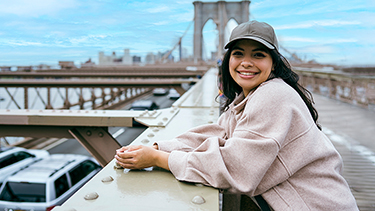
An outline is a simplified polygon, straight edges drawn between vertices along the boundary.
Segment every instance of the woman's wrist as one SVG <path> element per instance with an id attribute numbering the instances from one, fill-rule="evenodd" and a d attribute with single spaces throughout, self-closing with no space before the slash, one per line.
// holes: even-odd
<path id="1" fill-rule="evenodd" d="M 169 154 L 171 154 L 163 151 L 156 150 L 158 151 L 155 151 L 156 155 L 155 156 L 155 165 L 158 167 L 163 168 L 167 170 L 171 170 L 169 168 L 168 162 Z"/>

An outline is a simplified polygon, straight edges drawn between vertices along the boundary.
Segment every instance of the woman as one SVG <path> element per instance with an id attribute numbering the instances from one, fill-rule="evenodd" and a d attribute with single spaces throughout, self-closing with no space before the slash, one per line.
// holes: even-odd
<path id="1" fill-rule="evenodd" d="M 178 180 L 200 183 L 222 189 L 229 193 L 243 194 L 256 199 L 264 199 L 272 210 L 358 210 L 355 200 L 345 180 L 340 174 L 342 163 L 341 157 L 317 124 L 318 115 L 312 104 L 311 94 L 298 84 L 298 76 L 294 73 L 286 60 L 278 51 L 277 39 L 272 27 L 266 23 L 251 21 L 239 25 L 233 31 L 229 41 L 224 48 L 229 49 L 223 58 L 221 82 L 226 100 L 223 113 L 216 124 L 205 125 L 194 128 L 170 141 L 157 142 L 154 147 L 136 146 L 124 147 L 117 151 L 116 160 L 122 167 L 133 169 L 157 166 L 170 170 Z"/>

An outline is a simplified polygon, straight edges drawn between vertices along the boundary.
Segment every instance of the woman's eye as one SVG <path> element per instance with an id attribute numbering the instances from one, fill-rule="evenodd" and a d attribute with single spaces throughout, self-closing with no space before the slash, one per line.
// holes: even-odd
<path id="1" fill-rule="evenodd" d="M 239 51 L 235 51 L 231 54 L 234 55 L 243 55 L 243 53 Z"/>
<path id="2" fill-rule="evenodd" d="M 256 53 L 255 52 L 254 57 L 262 58 L 266 56 L 264 54 L 259 52 L 260 53 Z"/>

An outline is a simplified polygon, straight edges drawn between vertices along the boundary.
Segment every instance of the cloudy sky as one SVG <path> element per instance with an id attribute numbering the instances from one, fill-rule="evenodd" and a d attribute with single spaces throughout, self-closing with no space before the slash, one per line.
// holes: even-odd
<path id="1" fill-rule="evenodd" d="M 126 0 L 0 0 L 0 66 L 7 65 L 13 66 L 46 64 L 56 66 L 59 61 L 74 61 L 77 66 L 90 58 L 97 63 L 99 50 L 108 55 L 114 52 L 121 57 L 125 48 L 130 49 L 131 55 L 145 56 L 149 52 L 163 52 L 172 48 L 183 34 L 187 31 L 181 42 L 188 54 L 192 54 L 193 32 L 193 24 L 189 27 L 194 17 L 194 10 L 193 1 L 185 0 L 145 0 L 139 1 Z M 274 0 L 252 0 L 250 7 L 250 19 L 267 22 L 275 28 L 279 41 L 282 46 L 306 61 L 313 60 L 321 63 L 343 65 L 375 65 L 375 0 L 369 0 L 290 0 L 286 1 Z M 205 56 L 210 55 L 210 51 L 215 49 L 217 32 L 212 21 L 208 21 L 204 29 Z M 228 31 L 235 25 L 232 21 L 228 26 Z M 178 57 L 177 51 L 173 54 Z"/>

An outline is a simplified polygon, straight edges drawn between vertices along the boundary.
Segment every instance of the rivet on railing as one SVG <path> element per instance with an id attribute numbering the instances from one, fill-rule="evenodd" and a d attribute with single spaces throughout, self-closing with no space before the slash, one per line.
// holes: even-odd
<path id="1" fill-rule="evenodd" d="M 192 202 L 195 204 L 200 204 L 198 205 L 203 204 L 206 202 L 204 198 L 201 196 L 198 195 L 196 196 L 192 199 Z"/>
<path id="2" fill-rule="evenodd" d="M 112 182 L 114 179 L 110 176 L 109 176 L 102 178 L 101 182 L 102 181 L 104 183 L 108 182 Z"/>
<path id="3" fill-rule="evenodd" d="M 91 136 L 92 134 L 90 130 L 89 129 L 86 133 L 87 136 Z"/>
<path id="4" fill-rule="evenodd" d="M 103 137 L 105 135 L 101 132 L 99 132 L 98 135 L 99 137 Z"/>
<path id="5" fill-rule="evenodd" d="M 165 117 L 164 116 L 163 121 L 168 121 L 168 119 L 169 118 Z"/>
<path id="6" fill-rule="evenodd" d="M 146 136 L 150 137 L 154 137 L 154 135 L 155 134 L 151 133 Z"/>
<path id="7" fill-rule="evenodd" d="M 113 167 L 115 168 L 113 169 L 123 169 L 123 168 L 120 164 L 119 165 L 116 161 Z"/>
<path id="8" fill-rule="evenodd" d="M 70 207 L 62 206 L 55 206 L 53 210 L 56 211 L 78 211 L 75 209 Z"/>
<path id="9" fill-rule="evenodd" d="M 146 144 L 150 142 L 148 139 L 143 139 L 141 142 L 144 144 Z"/>
<path id="10" fill-rule="evenodd" d="M 89 193 L 84 196 L 84 199 L 87 200 L 93 200 L 98 198 L 100 196 L 95 192 L 91 192 L 93 193 Z"/>

